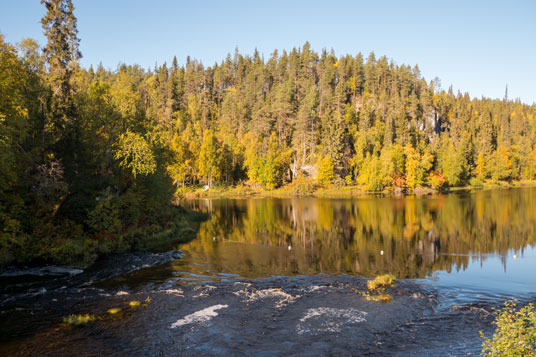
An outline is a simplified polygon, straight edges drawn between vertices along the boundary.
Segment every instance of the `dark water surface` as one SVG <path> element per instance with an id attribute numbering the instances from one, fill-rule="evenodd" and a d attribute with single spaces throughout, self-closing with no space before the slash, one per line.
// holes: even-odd
<path id="1" fill-rule="evenodd" d="M 479 354 L 482 342 L 477 331 L 492 334 L 492 308 L 513 297 L 525 304 L 536 299 L 536 188 L 515 188 L 415 197 L 372 197 L 353 199 L 294 198 L 286 199 L 191 200 L 185 203 L 188 207 L 210 213 L 210 219 L 202 225 L 198 237 L 190 243 L 177 247 L 185 256 L 140 254 L 105 259 L 88 271 L 49 271 L 44 278 L 38 271 L 11 271 L 0 276 L 0 354 L 60 355 L 209 355 L 216 354 L 249 355 L 379 354 L 386 355 L 426 354 L 443 355 Z M 388 292 L 394 297 L 390 303 L 368 301 L 360 295 L 366 288 L 366 279 L 382 273 L 392 273 L 400 279 Z M 61 318 L 72 313 L 93 314 L 98 320 L 84 327 L 72 327 L 61 323 Z M 142 301 L 141 307 L 129 307 L 131 300 Z M 106 311 L 111 308 L 122 308 L 120 313 L 112 315 Z"/>

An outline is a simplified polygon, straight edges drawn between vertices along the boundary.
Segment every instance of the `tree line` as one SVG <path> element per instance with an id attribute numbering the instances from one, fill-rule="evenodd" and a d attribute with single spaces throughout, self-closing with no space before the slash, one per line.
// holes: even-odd
<path id="1" fill-rule="evenodd" d="M 165 63 L 148 71 L 136 65 L 121 65 L 115 70 L 78 68 L 74 76 L 76 91 L 75 99 L 81 120 L 88 125 L 88 132 L 95 133 L 92 153 L 96 155 L 95 169 L 107 173 L 113 164 L 132 169 L 134 173 L 151 174 L 156 167 L 154 160 L 158 156 L 167 174 L 177 187 L 219 183 L 232 185 L 243 182 L 274 188 L 290 182 L 301 176 L 315 178 L 321 186 L 333 183 L 362 185 L 368 190 L 382 190 L 389 187 L 414 188 L 424 186 L 439 188 L 493 180 L 533 180 L 536 174 L 535 127 L 535 107 L 511 100 L 471 99 L 469 95 L 442 90 L 437 79 L 427 82 L 421 75 L 417 66 L 398 65 L 385 57 L 378 58 L 371 52 L 365 61 L 361 54 L 338 57 L 326 51 L 315 53 L 307 42 L 301 48 L 280 52 L 276 51 L 266 60 L 257 53 L 242 56 L 238 51 L 210 67 L 188 58 L 182 67 L 175 57 L 170 66 Z M 130 146 L 139 149 L 135 157 L 122 156 Z"/>

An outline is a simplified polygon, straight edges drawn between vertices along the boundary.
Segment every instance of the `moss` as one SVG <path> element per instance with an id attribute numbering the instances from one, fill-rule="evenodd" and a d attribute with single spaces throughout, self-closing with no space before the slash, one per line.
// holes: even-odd
<path id="1" fill-rule="evenodd" d="M 63 318 L 63 322 L 67 323 L 68 324 L 76 326 L 80 326 L 87 325 L 87 324 L 96 320 L 96 317 L 92 315 L 87 314 L 85 315 L 74 315 L 74 314 Z"/>
<path id="2" fill-rule="evenodd" d="M 130 307 L 134 307 L 135 308 L 140 307 L 141 304 L 140 301 L 134 300 L 132 301 L 130 301 L 129 304 Z"/>
<path id="3" fill-rule="evenodd" d="M 371 295 L 369 294 L 364 296 L 366 297 L 365 298 L 370 301 L 378 301 L 386 303 L 386 302 L 390 302 L 392 299 L 392 295 L 388 294 Z"/>

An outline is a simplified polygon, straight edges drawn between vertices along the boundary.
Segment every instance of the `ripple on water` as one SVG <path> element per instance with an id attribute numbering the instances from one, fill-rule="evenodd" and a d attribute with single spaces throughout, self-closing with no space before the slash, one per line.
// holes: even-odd
<path id="1" fill-rule="evenodd" d="M 306 334 L 316 334 L 326 332 L 340 332 L 345 327 L 366 321 L 365 317 L 368 313 L 353 308 L 343 309 L 324 307 L 317 308 L 309 308 L 304 315 L 299 321 L 296 327 L 297 333 L 301 335 Z"/>
<path id="2" fill-rule="evenodd" d="M 297 299 L 301 297 L 300 295 L 292 295 L 287 293 L 280 288 L 267 288 L 269 289 L 253 290 L 255 289 L 250 290 L 244 289 L 232 293 L 245 298 L 244 301 L 248 303 L 263 299 L 274 298 L 278 300 L 274 307 L 281 308 L 293 302 Z"/>

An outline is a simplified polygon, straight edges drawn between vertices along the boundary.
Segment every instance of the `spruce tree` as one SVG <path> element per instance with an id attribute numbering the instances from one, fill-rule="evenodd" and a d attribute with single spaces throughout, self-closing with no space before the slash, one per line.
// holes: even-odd
<path id="1" fill-rule="evenodd" d="M 74 68 L 82 56 L 78 48 L 79 40 L 77 36 L 78 31 L 76 27 L 77 21 L 73 13 L 74 8 L 71 0 L 40 0 L 46 9 L 46 13 L 41 21 L 47 41 L 44 51 L 48 67 L 47 79 L 51 90 L 50 107 L 50 126 L 52 131 L 53 139 L 59 140 L 65 133 L 65 129 L 75 118 L 75 111 L 73 95 L 73 88 L 71 80 Z"/>

